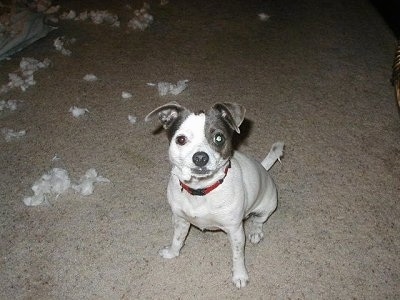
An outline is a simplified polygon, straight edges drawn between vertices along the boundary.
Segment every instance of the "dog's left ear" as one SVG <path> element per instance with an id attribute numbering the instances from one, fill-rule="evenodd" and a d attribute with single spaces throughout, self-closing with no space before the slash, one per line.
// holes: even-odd
<path id="1" fill-rule="evenodd" d="M 240 133 L 240 131 L 239 127 L 243 121 L 246 110 L 242 105 L 235 103 L 216 103 L 212 108 L 218 111 L 231 128 L 238 133 Z"/>

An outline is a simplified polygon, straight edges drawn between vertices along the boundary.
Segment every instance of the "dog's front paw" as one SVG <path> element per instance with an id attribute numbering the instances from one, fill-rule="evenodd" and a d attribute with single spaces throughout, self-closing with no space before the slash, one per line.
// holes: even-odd
<path id="1" fill-rule="evenodd" d="M 167 259 L 171 259 L 176 257 L 179 256 L 179 251 L 173 251 L 170 246 L 169 248 L 168 246 L 160 250 L 159 251 L 159 255 L 164 258 Z"/>
<path id="2" fill-rule="evenodd" d="M 247 273 L 243 274 L 234 274 L 232 280 L 235 286 L 240 289 L 241 288 L 245 287 L 248 283 L 249 282 L 249 278 L 247 274 Z"/>

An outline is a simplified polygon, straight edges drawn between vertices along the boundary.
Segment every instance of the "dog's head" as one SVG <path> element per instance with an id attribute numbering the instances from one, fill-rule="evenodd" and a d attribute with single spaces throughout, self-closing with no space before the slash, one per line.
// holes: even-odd
<path id="1" fill-rule="evenodd" d="M 174 172 L 182 181 L 188 181 L 193 178 L 204 178 L 209 177 L 220 171 L 228 162 L 233 153 L 232 144 L 232 137 L 234 132 L 240 133 L 239 127 L 244 118 L 245 108 L 239 104 L 233 103 L 217 103 L 207 112 L 194 113 L 175 102 L 171 102 L 157 108 L 146 116 L 145 121 L 148 121 L 157 115 L 161 123 L 167 132 L 170 143 L 169 152 L 169 157 L 174 168 Z"/>

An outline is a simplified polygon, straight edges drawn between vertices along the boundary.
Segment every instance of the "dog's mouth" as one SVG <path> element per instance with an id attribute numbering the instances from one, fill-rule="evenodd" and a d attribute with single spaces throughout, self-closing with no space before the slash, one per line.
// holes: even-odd
<path id="1" fill-rule="evenodd" d="M 207 168 L 197 167 L 199 168 L 192 168 L 191 170 L 192 174 L 203 176 L 207 176 L 211 174 L 212 172 L 212 170 L 210 170 Z"/>

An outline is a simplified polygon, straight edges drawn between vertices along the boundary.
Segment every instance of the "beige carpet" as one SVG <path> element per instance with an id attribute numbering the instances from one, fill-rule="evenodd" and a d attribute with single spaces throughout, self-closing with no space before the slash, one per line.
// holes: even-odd
<path id="1" fill-rule="evenodd" d="M 0 100 L 15 99 L 23 101 L 16 111 L 0 112 L 0 126 L 28 132 L 25 137 L 10 142 L 0 141 L 0 299 L 351 299 L 400 299 L 400 119 L 389 80 L 396 39 L 368 1 L 212 0 L 208 1 L 172 0 L 164 6 L 152 1 L 150 12 L 155 20 L 146 31 L 128 31 L 126 25 L 133 16 L 133 10 L 126 7 L 129 2 L 136 9 L 142 4 L 129 1 L 63 1 L 62 10 L 106 9 L 120 17 L 120 28 L 83 21 L 60 21 L 59 28 L 40 41 L 0 64 L 0 84 L 8 83 L 8 73 L 16 70 L 22 57 L 50 58 L 53 66 L 35 73 L 36 84 L 23 93 L 16 89 L 0 96 Z M 156 252 L 170 241 L 172 233 L 171 214 L 166 198 L 166 185 L 170 171 L 167 153 L 167 140 L 156 123 L 144 124 L 143 117 L 157 106 L 173 100 L 193 109 L 207 108 L 215 102 L 228 101 L 241 102 L 247 109 L 247 119 L 238 142 L 240 150 L 262 160 L 274 141 L 283 140 L 286 145 L 285 158 L 270 171 L 279 187 L 279 206 L 265 226 L 266 239 L 258 246 L 246 245 L 246 261 L 250 279 L 249 287 L 237 291 L 231 283 L 231 253 L 226 235 L 222 232 L 202 232 L 193 227 L 179 258 L 167 261 L 160 258 Z M 56 198 L 49 198 L 49 205 L 26 207 L 22 201 L 24 197 L 32 195 L 31 186 L 42 174 L 57 166 L 65 168 L 74 180 L 91 167 L 112 181 L 96 185 L 93 195 L 84 197 L 70 190 Z M 168 81 L 174 83 L 182 79 L 190 79 L 188 88 L 179 95 L 159 96 L 156 88 L 147 86 L 148 82 Z M 73 55 L 64 56 L 53 48 L 53 40 L 60 36 L 77 39 L 75 43 L 68 46 Z M 86 108 L 90 111 L 85 118 L 75 119 L 68 111 L 72 105 Z M 96 74 L 98 81 L 88 83 L 81 78 L 88 73 Z M 133 98 L 126 100 L 120 99 L 123 91 L 132 92 Z M 259 21 L 258 14 L 264 12 L 271 17 L 265 22 Z M 138 116 L 137 124 L 129 124 L 128 115 Z M 61 160 L 51 161 L 56 154 Z"/>

